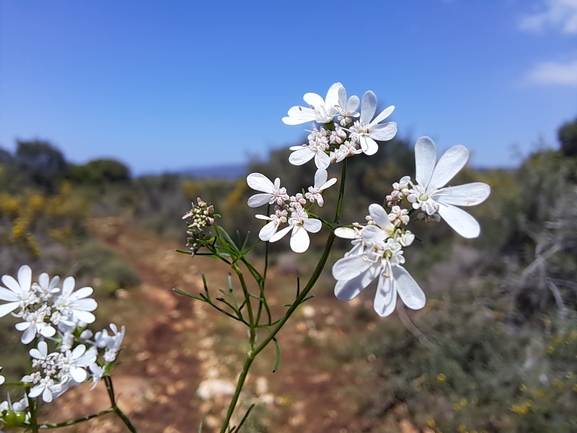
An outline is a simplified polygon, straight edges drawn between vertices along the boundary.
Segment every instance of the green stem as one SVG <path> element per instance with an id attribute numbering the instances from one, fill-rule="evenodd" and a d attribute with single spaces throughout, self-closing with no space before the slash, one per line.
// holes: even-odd
<path id="1" fill-rule="evenodd" d="M 94 414 L 89 415 L 81 418 L 60 423 L 41 424 L 38 429 L 55 429 L 69 426 L 77 424 L 88 421 L 91 419 L 95 418 L 114 412 L 114 410 L 112 407 Z"/>
<path id="2" fill-rule="evenodd" d="M 235 392 L 227 410 L 226 416 L 221 429 L 219 433 L 226 433 L 228 427 L 233 413 L 235 409 L 242 390 L 251 365 L 255 358 L 257 353 L 251 352 L 247 357 L 244 364 L 238 380 Z"/>
<path id="3" fill-rule="evenodd" d="M 30 397 L 29 394 L 29 389 L 26 389 L 26 397 L 28 401 L 28 404 L 30 416 L 30 430 L 34 433 L 38 433 L 39 429 L 39 428 L 37 420 L 37 409 L 36 400 Z"/>
<path id="4" fill-rule="evenodd" d="M 235 262 L 231 265 L 237 275 L 242 288 L 249 318 L 250 346 L 252 352 L 254 345 L 256 338 L 255 325 L 256 325 L 249 292 L 242 271 Z"/>
<path id="5" fill-rule="evenodd" d="M 306 300 L 310 292 L 318 280 L 325 266 L 335 239 L 334 230 L 328 236 L 323 253 L 309 280 L 285 314 L 270 331 L 269 335 L 266 336 L 258 346 L 249 352 L 246 359 L 239 377 L 233 397 L 227 411 L 226 417 L 221 428 L 220 433 L 225 433 L 230 423 L 231 418 L 236 406 L 250 368 L 255 358 L 276 336 L 280 330 L 296 310 L 300 304 Z M 335 212 L 334 225 L 337 225 L 339 221 L 343 203 L 347 167 L 345 158 L 343 162 L 341 180 L 339 191 L 339 195 Z"/>
<path id="6" fill-rule="evenodd" d="M 137 433 L 137 431 L 128 418 L 121 410 L 117 405 L 114 393 L 113 385 L 112 380 L 110 376 L 104 376 L 103 379 L 106 385 L 107 390 L 108 394 L 111 404 L 111 408 L 114 413 L 118 416 L 127 427 L 131 433 Z"/>

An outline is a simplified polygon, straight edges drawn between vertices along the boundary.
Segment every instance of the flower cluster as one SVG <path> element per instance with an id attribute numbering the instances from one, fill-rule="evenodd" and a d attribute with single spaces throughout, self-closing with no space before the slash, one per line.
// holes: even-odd
<path id="1" fill-rule="evenodd" d="M 415 236 L 405 227 L 415 218 L 430 222 L 439 222 L 442 218 L 460 235 L 466 238 L 476 238 L 480 233 L 479 224 L 472 216 L 458 207 L 476 205 L 484 201 L 490 194 L 490 188 L 486 183 L 477 182 L 459 186 L 444 187 L 468 163 L 469 151 L 464 146 L 455 146 L 446 151 L 437 162 L 436 146 L 429 137 L 421 137 L 415 145 L 416 174 L 414 181 L 408 175 L 393 184 L 393 191 L 384 199 L 389 211 L 377 204 L 370 204 L 366 226 L 356 223 L 351 226 L 336 228 L 335 235 L 352 240 L 353 248 L 334 264 L 332 272 L 336 280 L 335 293 L 338 299 L 351 300 L 374 280 L 378 280 L 374 308 L 379 315 L 386 316 L 392 313 L 396 304 L 397 294 L 410 309 L 421 309 L 425 304 L 425 294 L 403 265 L 406 261 L 402 250 L 412 244 Z M 373 91 L 367 91 L 360 100 L 356 95 L 348 98 L 342 83 L 335 83 L 330 88 L 325 99 L 314 93 L 305 94 L 304 99 L 310 107 L 294 106 L 282 120 L 289 125 L 315 122 L 308 138 L 308 144 L 293 147 L 289 160 L 293 165 L 301 165 L 313 159 L 318 169 L 315 184 L 305 196 L 311 203 L 323 204 L 321 192 L 326 186 L 326 169 L 332 164 L 361 153 L 372 155 L 378 151 L 377 141 L 391 140 L 397 132 L 396 122 L 383 122 L 394 111 L 394 106 L 388 107 L 375 117 L 377 99 Z M 250 187 L 264 193 L 251 197 L 248 203 L 251 208 L 265 204 L 274 205 L 274 213 L 268 217 L 260 215 L 255 217 L 269 221 L 259 233 L 260 240 L 274 242 L 292 229 L 291 248 L 300 253 L 308 248 L 309 242 L 307 232 L 318 232 L 321 228 L 320 222 L 310 219 L 302 206 L 304 197 L 289 197 L 277 178 L 274 184 L 258 173 L 248 175 L 247 181 Z M 288 223 L 290 227 L 277 231 L 283 223 Z"/>
<path id="2" fill-rule="evenodd" d="M 23 321 L 16 325 L 16 329 L 23 332 L 21 339 L 22 343 L 28 344 L 38 337 L 52 338 L 56 333 L 56 327 L 61 325 L 68 326 L 74 326 L 79 323 L 91 323 L 95 322 L 95 317 L 91 312 L 97 308 L 97 303 L 89 297 L 94 290 L 90 287 L 84 287 L 74 291 L 75 281 L 74 277 L 68 277 L 63 281 L 62 288 L 57 288 L 61 278 L 57 276 L 50 279 L 47 273 L 41 274 L 37 282 L 32 282 L 32 272 L 29 266 L 24 265 L 19 269 L 17 279 L 9 275 L 2 276 L 2 282 L 6 287 L 0 286 L 0 300 L 8 302 L 0 306 L 0 318 L 10 313 Z"/>
<path id="3" fill-rule="evenodd" d="M 95 384 L 110 371 L 120 349 L 125 333 L 125 328 L 118 329 L 115 324 L 110 325 L 111 334 L 105 329 L 94 333 L 87 328 L 88 324 L 96 321 L 93 312 L 97 307 L 96 301 L 89 297 L 94 290 L 90 287 L 84 287 L 74 291 L 75 279 L 71 276 L 64 279 L 61 285 L 58 275 L 51 279 L 46 273 L 42 273 L 37 281 L 33 281 L 31 267 L 24 265 L 19 268 L 17 279 L 5 274 L 1 280 L 5 287 L 0 286 L 0 300 L 8 301 L 0 306 L 0 317 L 10 314 L 21 320 L 15 327 L 22 332 L 21 342 L 26 345 L 36 340 L 36 347 L 29 350 L 32 371 L 20 380 L 29 389 L 28 398 L 40 398 L 45 402 L 50 402 L 72 387 L 89 380 Z M 21 402 L 11 403 L 10 399 L 0 404 L 1 421 L 7 426 L 12 425 L 14 412 L 25 412 L 29 404 L 26 396 Z M 4 383 L 4 377 L 0 375 L 0 384 Z M 28 418 L 24 417 L 20 423 L 24 423 Z"/>
<path id="4" fill-rule="evenodd" d="M 366 91 L 361 100 L 356 96 L 352 96 L 348 99 L 344 86 L 340 83 L 335 83 L 330 88 L 324 100 L 319 95 L 312 93 L 305 94 L 304 99 L 311 107 L 294 106 L 288 112 L 288 116 L 282 119 L 285 124 L 295 125 L 313 121 L 317 123 L 308 137 L 308 143 L 301 146 L 294 146 L 289 149 L 293 151 L 288 160 L 294 165 L 302 165 L 314 158 L 317 169 L 327 169 L 331 163 L 338 163 L 348 157 L 361 153 L 372 155 L 378 151 L 378 145 L 376 141 L 389 141 L 396 135 L 397 127 L 396 122 L 383 122 L 394 110 L 395 106 L 389 106 L 375 117 L 377 102 L 376 95 L 371 91 Z"/>
<path id="5" fill-rule="evenodd" d="M 197 204 L 192 203 L 191 210 L 181 217 L 184 220 L 188 219 L 187 224 L 187 244 L 193 255 L 200 249 L 202 242 L 198 242 L 206 239 L 206 234 L 204 229 L 213 225 L 216 217 L 220 216 L 214 212 L 214 206 L 206 203 L 199 197 L 197 197 Z"/>
<path id="6" fill-rule="evenodd" d="M 289 197 L 285 188 L 280 186 L 280 179 L 276 178 L 274 183 L 261 173 L 252 173 L 247 176 L 247 183 L 252 189 L 262 192 L 249 197 L 248 206 L 252 208 L 259 207 L 266 204 L 273 205 L 272 212 L 269 216 L 256 214 L 256 218 L 269 221 L 259 232 L 259 238 L 264 241 L 277 242 L 291 231 L 290 244 L 291 248 L 294 252 L 301 253 L 306 251 L 311 243 L 308 233 L 318 233 L 322 227 L 322 222 L 309 214 L 310 206 L 315 203 L 322 208 L 324 201 L 322 195 L 323 191 L 336 183 L 337 178 L 328 179 L 328 172 L 324 169 L 318 169 L 315 174 L 314 185 L 309 187 L 305 194 L 299 193 Z M 279 230 L 284 223 L 288 225 Z"/>
<path id="7" fill-rule="evenodd" d="M 380 316 L 390 315 L 396 306 L 397 293 L 406 306 L 412 309 L 419 309 L 423 307 L 426 299 L 423 291 L 402 265 L 404 264 L 403 248 L 410 246 L 415 236 L 404 227 L 410 223 L 410 213 L 416 214 L 416 218 L 431 222 L 437 222 L 443 219 L 459 234 L 466 238 L 476 238 L 480 233 L 479 224 L 472 216 L 456 206 L 471 206 L 483 202 L 490 194 L 490 187 L 486 184 L 478 182 L 452 187 L 444 187 L 465 165 L 469 155 L 467 149 L 462 146 L 455 146 L 446 151 L 437 163 L 436 146 L 429 137 L 421 137 L 415 145 L 416 179 L 414 183 L 408 175 L 393 184 L 393 191 L 386 198 L 387 206 L 391 208 L 389 213 L 381 206 L 375 203 L 369 206 L 368 224 L 364 226 L 357 224 L 350 228 L 339 228 L 334 232 L 337 236 L 352 239 L 353 247 L 346 255 L 334 264 L 332 271 L 336 280 L 335 293 L 338 299 L 350 300 L 373 281 L 378 278 L 377 289 L 374 301 L 374 309 Z M 402 207 L 405 203 L 410 206 L 410 210 Z"/>

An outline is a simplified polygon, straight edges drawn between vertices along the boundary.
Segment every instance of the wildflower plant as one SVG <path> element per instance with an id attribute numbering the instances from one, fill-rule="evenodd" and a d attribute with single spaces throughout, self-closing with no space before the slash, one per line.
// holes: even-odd
<path id="1" fill-rule="evenodd" d="M 304 94 L 304 99 L 308 106 L 293 106 L 282 120 L 287 126 L 313 122 L 306 144 L 290 147 L 289 163 L 299 166 L 314 161 L 316 172 L 311 186 L 301 191 L 287 191 L 280 177 L 272 180 L 260 173 L 249 173 L 246 184 L 256 193 L 248 199 L 247 205 L 260 211 L 254 216 L 264 222 L 255 244 L 249 244 L 248 237 L 236 242 L 217 222 L 218 216 L 213 207 L 200 199 L 184 217 L 188 224 L 188 251 L 180 251 L 195 256 L 215 258 L 227 263 L 238 280 L 239 290 L 229 277 L 229 290 L 222 290 L 215 298 L 203 275 L 204 292 L 197 295 L 174 289 L 179 293 L 209 304 L 215 309 L 247 327 L 248 331 L 247 354 L 220 432 L 238 432 L 254 405 L 242 416 L 236 416 L 236 427 L 231 427 L 233 416 L 253 361 L 272 342 L 275 346 L 277 356 L 273 371 L 279 367 L 280 350 L 276 336 L 298 307 L 312 297 L 311 292 L 326 266 L 336 237 L 351 240 L 351 249 L 332 265 L 332 274 L 336 281 L 334 291 L 338 299 L 351 300 L 376 280 L 374 310 L 382 317 L 390 315 L 397 305 L 397 296 L 408 307 L 415 310 L 423 308 L 427 296 L 405 267 L 404 249 L 412 245 L 417 237 L 408 227 L 416 218 L 435 224 L 443 220 L 464 238 L 477 238 L 481 232 L 478 222 L 460 207 L 478 205 L 490 195 L 488 184 L 477 182 L 456 186 L 446 186 L 468 161 L 469 153 L 464 146 L 451 147 L 437 160 L 436 146 L 429 137 L 420 137 L 415 146 L 416 173 L 412 178 L 409 174 L 393 184 L 391 193 L 383 198 L 383 204 L 369 204 L 364 223 L 340 221 L 347 174 L 347 159 L 360 154 L 373 155 L 397 134 L 396 122 L 385 121 L 393 112 L 394 106 L 387 107 L 376 116 L 377 96 L 369 90 L 361 98 L 349 96 L 341 83 L 335 83 L 329 89 L 325 98 L 313 93 Z M 324 249 L 307 282 L 303 284 L 298 279 L 294 298 L 280 317 L 273 317 L 267 297 L 268 244 L 280 241 L 288 235 L 290 248 L 296 253 L 304 253 L 309 249 L 311 236 L 319 236 L 321 231 L 327 232 Z M 322 193 L 330 187 L 339 188 L 336 202 L 328 204 L 334 208 L 332 220 L 323 219 L 315 213 L 315 208 L 327 205 Z M 259 270 L 247 257 L 259 242 L 265 242 L 264 266 Z M 340 178 L 329 176 L 329 170 L 340 163 Z M 250 291 L 246 273 L 256 282 L 257 292 Z"/>
<path id="2" fill-rule="evenodd" d="M 93 313 L 97 308 L 97 302 L 90 297 L 94 290 L 90 287 L 75 288 L 75 278 L 70 276 L 61 281 L 57 275 L 51 278 L 44 272 L 35 281 L 30 266 L 22 265 L 15 277 L 6 274 L 1 278 L 0 295 L 0 318 L 10 314 L 20 321 L 14 327 L 21 332 L 21 343 L 29 348 L 30 359 L 28 373 L 17 381 L 6 381 L 5 376 L 0 376 L 0 384 L 4 388 L 16 388 L 7 392 L 7 400 L 0 403 L 0 427 L 20 427 L 28 431 L 37 432 L 42 429 L 54 429 L 75 424 L 114 412 L 131 431 L 136 431 L 129 420 L 116 404 L 112 380 L 110 373 L 115 365 L 125 333 L 125 328 L 110 324 L 110 332 L 106 329 L 94 333 L 87 327 L 97 319 Z M 75 420 L 51 424 L 38 422 L 38 409 L 43 404 L 50 403 L 72 388 L 86 382 L 93 382 L 93 389 L 101 379 L 106 385 L 111 405 L 109 409 Z"/>

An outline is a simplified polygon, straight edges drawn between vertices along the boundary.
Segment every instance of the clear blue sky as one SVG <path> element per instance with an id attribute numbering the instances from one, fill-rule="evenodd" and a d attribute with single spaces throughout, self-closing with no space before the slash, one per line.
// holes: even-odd
<path id="1" fill-rule="evenodd" d="M 443 149 L 460 143 L 472 149 L 474 166 L 515 166 L 520 161 L 510 149 L 513 144 L 525 156 L 541 142 L 555 146 L 558 125 L 577 116 L 577 0 L 376 0 L 342 1 L 274 0 L 239 1 L 55 0 L 0 0 L 0 146 L 13 151 L 16 139 L 45 139 L 60 148 L 71 162 L 82 163 L 101 157 L 112 157 L 127 163 L 136 173 L 157 172 L 195 166 L 243 162 L 250 156 L 265 156 L 271 148 L 299 144 L 305 127 L 284 125 L 280 120 L 292 105 L 303 104 L 302 97 L 307 91 L 324 95 L 331 84 L 340 80 L 352 95 L 374 90 L 380 103 L 397 107 L 391 118 L 398 123 L 400 137 L 432 136 Z"/>

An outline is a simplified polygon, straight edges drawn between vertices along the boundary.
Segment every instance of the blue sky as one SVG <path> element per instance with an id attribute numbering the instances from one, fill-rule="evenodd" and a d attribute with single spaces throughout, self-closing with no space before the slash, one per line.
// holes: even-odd
<path id="1" fill-rule="evenodd" d="M 45 139 L 55 144 L 71 162 L 82 163 L 101 157 L 113 157 L 126 163 L 137 173 L 161 172 L 186 167 L 244 162 L 251 156 L 265 157 L 270 149 L 301 143 L 307 126 L 285 126 L 280 120 L 291 106 L 301 104 L 304 92 L 325 93 L 333 82 L 341 81 L 350 95 L 374 90 L 381 104 L 397 106 L 391 118 L 398 123 L 400 136 L 413 139 L 429 134 L 441 149 L 461 143 L 473 151 L 472 165 L 510 167 L 541 144 L 556 145 L 556 130 L 563 122 L 577 117 L 577 0 L 437 0 L 281 1 L 261 0 L 241 1 L 53 0 L 0 0 L 0 146 L 13 151 L 16 139 Z"/>

